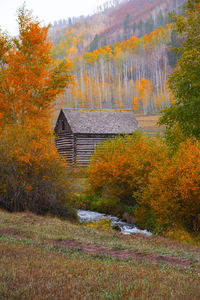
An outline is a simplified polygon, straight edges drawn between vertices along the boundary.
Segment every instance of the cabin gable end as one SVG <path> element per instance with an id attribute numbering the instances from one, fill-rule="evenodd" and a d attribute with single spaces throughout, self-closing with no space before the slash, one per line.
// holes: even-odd
<path id="1" fill-rule="evenodd" d="M 56 123 L 55 130 L 56 134 L 68 133 L 72 134 L 73 133 L 71 128 L 67 120 L 65 115 L 62 110 L 61 110 Z"/>

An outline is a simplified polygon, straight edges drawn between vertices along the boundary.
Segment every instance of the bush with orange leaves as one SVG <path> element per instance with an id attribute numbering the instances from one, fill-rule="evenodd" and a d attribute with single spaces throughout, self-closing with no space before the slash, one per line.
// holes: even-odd
<path id="1" fill-rule="evenodd" d="M 5 127 L 0 133 L 0 207 L 12 212 L 28 210 L 43 215 L 48 213 L 62 217 L 72 219 L 76 218 L 76 214 L 67 204 L 68 195 L 67 182 L 67 173 L 65 163 L 59 155 L 54 144 L 54 139 L 48 130 L 43 127 L 35 127 L 27 125 L 25 126 L 17 125 Z"/>
<path id="2" fill-rule="evenodd" d="M 139 132 L 138 132 L 122 137 L 118 137 L 114 139 L 107 140 L 97 147 L 90 164 L 88 168 L 88 180 L 91 186 L 91 191 L 100 194 L 111 194 L 120 198 L 122 204 L 135 205 L 137 197 L 147 184 L 149 179 L 149 175 L 155 167 L 164 161 L 167 155 L 167 148 L 164 144 L 161 139 L 154 139 L 143 135 Z"/>
<path id="3" fill-rule="evenodd" d="M 141 226 L 146 227 L 148 222 L 147 218 L 145 218 L 150 211 L 154 218 L 155 225 L 162 229 L 177 228 L 184 228 L 189 231 L 196 232 L 200 231 L 200 141 L 194 141 L 190 139 L 180 145 L 178 150 L 171 159 L 170 157 L 152 171 L 149 177 L 149 182 L 142 196 L 138 202 L 139 206 L 136 210 L 135 213 L 137 221 Z"/>

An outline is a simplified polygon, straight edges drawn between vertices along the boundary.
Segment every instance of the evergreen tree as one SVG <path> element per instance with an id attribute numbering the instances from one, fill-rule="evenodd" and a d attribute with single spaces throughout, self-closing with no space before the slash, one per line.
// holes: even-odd
<path id="1" fill-rule="evenodd" d="M 164 25 L 172 23 L 171 22 L 170 14 L 167 14 L 164 18 Z"/>
<path id="2" fill-rule="evenodd" d="M 137 29 L 137 23 L 135 21 L 133 24 L 133 29 L 132 27 L 133 31 L 133 35 Z"/>
<path id="3" fill-rule="evenodd" d="M 154 21 L 152 15 L 147 19 L 147 20 L 145 24 L 145 32 L 146 34 L 150 34 L 154 29 Z"/>
<path id="4" fill-rule="evenodd" d="M 163 15 L 162 10 L 160 10 L 158 15 L 157 16 L 156 21 L 156 25 L 157 27 L 164 26 L 165 25 L 165 21 Z"/>
<path id="5" fill-rule="evenodd" d="M 139 37 L 143 36 L 144 34 L 144 23 L 142 19 L 141 18 L 138 24 L 139 33 Z"/>
<path id="6" fill-rule="evenodd" d="M 127 13 L 123 23 L 124 33 L 124 38 L 127 39 L 129 38 L 130 28 L 130 15 L 128 14 Z"/>
<path id="7" fill-rule="evenodd" d="M 171 41 L 172 42 L 168 43 L 169 51 L 167 53 L 169 65 L 173 67 L 177 64 L 177 61 L 180 57 L 181 55 L 182 54 L 174 50 L 175 47 L 176 49 L 181 47 L 181 40 L 178 34 L 175 30 L 172 30 L 171 35 Z"/>
<path id="8" fill-rule="evenodd" d="M 106 46 L 107 45 L 107 41 L 105 37 L 104 39 L 101 43 L 101 47 Z"/>
<path id="9" fill-rule="evenodd" d="M 90 45 L 90 51 L 94 51 L 94 50 L 98 49 L 99 45 L 99 38 L 98 34 L 96 34 L 93 40 Z"/>

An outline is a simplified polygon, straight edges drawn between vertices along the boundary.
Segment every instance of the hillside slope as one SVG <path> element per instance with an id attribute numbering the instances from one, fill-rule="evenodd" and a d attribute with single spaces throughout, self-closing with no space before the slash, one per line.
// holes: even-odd
<path id="1" fill-rule="evenodd" d="M 86 17 L 82 16 L 78 18 L 70 18 L 67 20 L 60 20 L 55 22 L 51 29 L 51 37 L 55 45 L 57 45 L 68 39 L 68 35 L 72 35 L 76 39 L 77 35 L 79 37 L 79 41 L 75 55 L 82 54 L 86 51 L 90 50 L 94 50 L 100 47 L 128 39 L 133 35 L 140 37 L 150 33 L 160 26 L 165 26 L 169 21 L 168 13 L 172 11 L 178 12 L 186 0 L 126 0 L 124 1 L 113 1 L 113 3 L 104 7 L 94 14 Z"/>
<path id="2" fill-rule="evenodd" d="M 66 28 L 66 23 L 61 23 L 60 30 L 58 24 L 52 28 L 51 36 L 54 43 L 54 47 L 52 52 L 55 60 L 66 59 L 72 61 L 72 71 L 75 76 L 75 84 L 62 95 L 57 103 L 57 110 L 61 107 L 73 107 L 78 108 L 82 107 L 95 108 L 132 108 L 138 113 L 157 113 L 163 108 L 172 104 L 174 100 L 167 86 L 167 78 L 176 63 L 176 54 L 168 49 L 181 45 L 177 35 L 173 32 L 168 15 L 170 11 L 179 11 L 186 0 L 143 0 L 117 1 L 112 0 L 114 5 L 108 6 L 91 16 L 75 20 L 74 23 L 70 21 Z"/>
<path id="3" fill-rule="evenodd" d="M 138 235 L 132 236 L 125 236 L 113 230 L 102 229 L 97 226 L 72 224 L 55 218 L 37 216 L 29 213 L 23 213 L 11 214 L 0 211 L 1 222 L 0 227 L 0 299 L 53 299 L 140 299 L 199 299 L 200 291 L 199 281 L 200 259 L 198 247 L 181 244 L 161 237 L 146 237 Z"/>
<path id="4" fill-rule="evenodd" d="M 159 26 L 164 26 L 169 22 L 168 15 L 169 12 L 173 11 L 177 12 L 183 4 L 184 4 L 185 0 L 130 0 L 123 2 L 119 5 L 115 7 L 108 12 L 109 23 L 110 25 L 100 36 L 100 40 L 106 39 L 108 44 L 120 40 L 128 39 L 131 35 L 142 36 L 149 33 Z"/>

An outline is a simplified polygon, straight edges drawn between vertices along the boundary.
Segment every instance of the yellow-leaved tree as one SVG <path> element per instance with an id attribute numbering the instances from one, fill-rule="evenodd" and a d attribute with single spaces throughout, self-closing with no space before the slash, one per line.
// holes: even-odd
<path id="1" fill-rule="evenodd" d="M 71 210 L 67 204 L 67 172 L 64 162 L 57 152 L 54 142 L 52 130 L 50 130 L 50 120 L 52 116 L 51 112 L 56 99 L 72 81 L 72 77 L 69 72 L 69 66 L 66 62 L 62 62 L 54 67 L 51 52 L 51 44 L 48 39 L 48 27 L 42 27 L 39 21 L 38 22 L 24 6 L 18 10 L 19 37 L 11 39 L 6 35 L 1 32 L 0 37 L 0 148 L 1 155 L 0 162 L 0 206 L 10 211 L 18 211 L 29 210 L 36 213 L 43 214 L 49 213 L 58 215 L 62 217 L 68 217 L 75 218 L 75 213 Z"/>
<path id="2" fill-rule="evenodd" d="M 42 27 L 39 21 L 33 17 L 29 11 L 24 6 L 18 10 L 19 37 L 10 39 L 7 35 L 0 32 L 0 106 L 1 110 L 0 123 L 1 128 L 6 124 L 18 123 L 23 124 L 29 121 L 41 120 L 48 120 L 50 111 L 56 99 L 72 81 L 72 77 L 69 73 L 69 64 L 64 60 L 54 67 L 51 52 L 52 45 L 48 38 L 48 31 L 49 27 Z"/>
<path id="3" fill-rule="evenodd" d="M 137 201 L 138 195 L 143 189 L 147 185 L 150 172 L 160 164 L 162 164 L 167 154 L 167 149 L 161 139 L 155 139 L 142 135 L 139 131 L 129 136 L 120 137 L 120 136 L 115 139 L 106 140 L 98 146 L 93 156 L 90 164 L 88 168 L 88 180 L 91 186 L 92 191 L 101 195 L 105 191 L 109 194 L 116 196 L 120 199 L 122 204 L 135 205 Z"/>
<path id="4" fill-rule="evenodd" d="M 190 231 L 199 232 L 200 228 L 200 188 L 199 184 L 200 180 L 200 145 L 199 141 L 194 141 L 190 139 L 180 144 L 177 151 L 172 158 L 166 157 L 165 161 L 153 170 L 149 177 L 149 182 L 144 191 L 142 196 L 139 201 L 139 206 L 136 211 L 136 218 L 139 224 L 143 227 L 148 227 L 148 217 L 147 217 L 150 211 L 154 219 L 154 226 L 158 226 L 163 229 L 177 228 L 184 228 Z"/>

